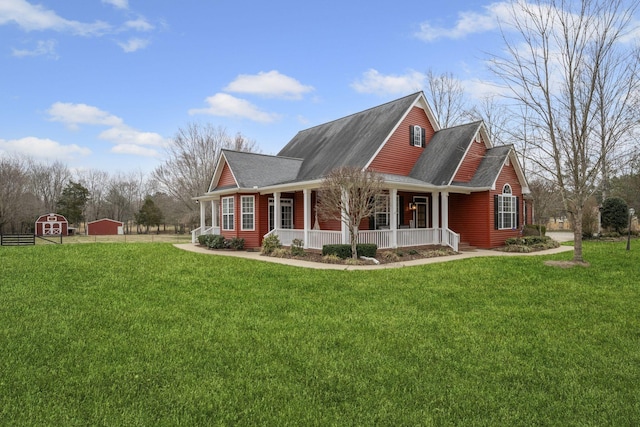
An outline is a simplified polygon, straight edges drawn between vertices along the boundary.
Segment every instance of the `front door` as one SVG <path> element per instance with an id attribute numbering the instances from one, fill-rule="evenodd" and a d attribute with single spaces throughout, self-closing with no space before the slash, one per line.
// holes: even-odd
<path id="1" fill-rule="evenodd" d="M 416 228 L 427 228 L 428 226 L 427 197 L 414 197 L 414 201 L 416 208 L 414 215 L 415 224 Z"/>

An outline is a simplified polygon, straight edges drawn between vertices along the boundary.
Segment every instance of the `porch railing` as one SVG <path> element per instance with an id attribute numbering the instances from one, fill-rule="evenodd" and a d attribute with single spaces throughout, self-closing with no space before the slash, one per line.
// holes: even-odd
<path id="1" fill-rule="evenodd" d="M 458 252 L 459 240 L 459 234 L 447 229 L 399 229 L 397 232 L 397 247 L 406 247 L 428 245 L 437 245 L 441 244 L 449 246 L 454 250 Z M 338 244 L 342 243 L 342 234 L 340 231 L 308 230 L 308 242 L 306 242 L 305 247 L 311 249 L 322 249 L 323 246 L 329 244 Z M 388 249 L 393 247 L 392 242 L 393 230 L 363 230 L 358 232 L 358 243 L 372 243 L 377 245 L 381 249 Z M 286 246 L 290 246 L 295 238 L 304 241 L 304 230 L 296 229 L 273 229 L 263 237 L 273 234 L 277 234 L 282 245 Z"/>
<path id="2" fill-rule="evenodd" d="M 203 230 L 201 226 L 191 231 L 192 237 L 192 243 L 198 243 L 198 236 L 202 235 L 213 234 L 220 234 L 220 227 L 205 227 Z"/>

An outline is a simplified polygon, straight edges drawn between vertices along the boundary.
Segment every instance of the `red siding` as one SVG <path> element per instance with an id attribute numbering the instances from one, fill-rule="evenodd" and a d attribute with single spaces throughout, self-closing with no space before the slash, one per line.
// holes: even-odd
<path id="1" fill-rule="evenodd" d="M 49 214 L 42 215 L 37 219 L 35 224 L 36 228 L 36 235 L 42 236 L 43 235 L 59 235 L 68 236 L 68 222 L 64 216 L 57 214 L 53 213 Z"/>
<path id="2" fill-rule="evenodd" d="M 223 230 L 221 227 L 221 235 L 228 239 L 231 239 L 235 237 L 245 239 L 245 248 L 257 248 L 261 246 L 262 236 L 260 233 L 260 221 L 261 199 L 258 194 L 251 194 L 245 193 L 243 194 L 235 194 L 229 197 L 234 197 L 234 230 Z M 241 196 L 254 196 L 254 230 L 242 230 L 241 203 Z M 221 222 L 222 220 L 222 212 L 220 212 Z"/>
<path id="3" fill-rule="evenodd" d="M 483 142 L 472 142 L 470 147 L 459 169 L 454 178 L 454 181 L 461 182 L 469 182 L 475 174 L 477 169 L 487 150 Z"/>
<path id="4" fill-rule="evenodd" d="M 491 248 L 489 236 L 494 224 L 492 215 L 493 205 L 489 192 L 466 194 L 449 194 L 449 228 L 459 234 L 461 242 L 465 242 L 480 248 Z"/>
<path id="5" fill-rule="evenodd" d="M 101 220 L 93 221 L 87 224 L 87 235 L 118 235 L 118 227 L 122 227 L 123 223 L 118 221 L 107 219 L 103 219 Z"/>
<path id="6" fill-rule="evenodd" d="M 236 186 L 237 186 L 237 184 L 229 167 L 225 162 L 217 187 Z"/>
<path id="7" fill-rule="evenodd" d="M 425 111 L 419 107 L 414 107 L 391 136 L 384 146 L 371 163 L 370 168 L 379 172 L 408 176 L 417 160 L 422 153 L 424 148 L 410 145 L 410 125 L 418 125 L 424 128 L 426 132 L 425 141 L 425 145 L 428 144 L 434 133 L 433 127 L 429 121 Z"/>
<path id="8" fill-rule="evenodd" d="M 519 236 L 519 229 L 513 230 L 495 230 L 494 196 L 502 193 L 503 187 L 507 183 L 511 186 L 513 194 L 519 198 L 520 226 L 523 222 L 522 199 L 522 189 L 513 166 L 505 166 L 501 172 L 496 183 L 496 190 L 467 195 L 461 194 L 449 194 L 449 228 L 460 234 L 460 241 L 482 248 L 494 248 L 503 246 L 507 238 Z"/>

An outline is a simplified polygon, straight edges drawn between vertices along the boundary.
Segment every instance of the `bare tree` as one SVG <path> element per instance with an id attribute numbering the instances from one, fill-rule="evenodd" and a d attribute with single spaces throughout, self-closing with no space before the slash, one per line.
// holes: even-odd
<path id="1" fill-rule="evenodd" d="M 87 203 L 85 216 L 88 222 L 89 221 L 100 219 L 107 216 L 106 209 L 106 202 L 105 200 L 109 185 L 109 180 L 110 180 L 108 172 L 99 170 L 93 170 L 91 169 L 79 174 L 79 180 L 81 184 L 89 190 L 90 197 Z"/>
<path id="2" fill-rule="evenodd" d="M 636 47 L 627 45 L 625 38 L 631 27 L 637 3 L 626 9 L 622 0 L 534 0 L 529 2 L 515 1 L 511 4 L 511 22 L 503 30 L 505 53 L 492 59 L 492 69 L 510 88 L 514 99 L 529 110 L 530 142 L 529 160 L 552 177 L 557 185 L 567 212 L 574 226 L 574 262 L 583 262 L 582 237 L 582 216 L 586 203 L 594 192 L 604 163 L 619 142 L 617 138 L 600 139 L 597 130 L 599 97 L 607 104 L 606 98 L 612 96 L 612 92 L 599 90 L 598 81 L 603 78 L 612 83 L 619 79 L 625 86 L 637 89 L 637 66 L 635 62 L 629 67 L 609 68 L 610 61 L 617 62 L 613 57 L 623 53 L 632 56 Z M 513 30 L 516 36 L 510 40 L 508 30 Z"/>
<path id="3" fill-rule="evenodd" d="M 51 164 L 44 164 L 29 160 L 29 174 L 31 181 L 31 190 L 42 202 L 44 211 L 51 213 L 56 211 L 58 201 L 64 188 L 67 184 L 72 175 L 67 166 L 61 162 L 57 161 Z"/>
<path id="4" fill-rule="evenodd" d="M 352 167 L 342 167 L 333 171 L 324 179 L 319 193 L 317 209 L 320 218 L 338 220 L 345 224 L 349 231 L 353 259 L 358 259 L 357 250 L 358 231 L 361 221 L 374 214 L 378 197 L 383 191 L 383 179 L 377 172 L 370 170 L 364 170 Z"/>
<path id="5" fill-rule="evenodd" d="M 452 73 L 444 73 L 437 75 L 430 69 L 427 73 L 427 96 L 429 104 L 438 120 L 439 124 L 442 128 L 447 128 L 461 123 L 466 113 L 466 104 L 465 93 L 461 83 Z"/>
<path id="6" fill-rule="evenodd" d="M 233 149 L 239 151 L 256 151 L 256 142 L 246 138 L 238 132 L 235 137 L 229 136 L 224 128 L 206 124 L 190 123 L 184 128 L 179 129 L 168 149 L 166 161 L 153 172 L 153 177 L 161 186 L 160 190 L 182 202 L 188 211 L 194 211 L 195 207 L 192 198 L 207 192 L 221 149 Z"/>
<path id="7" fill-rule="evenodd" d="M 463 113 L 463 117 L 471 121 L 482 120 L 491 140 L 494 145 L 504 145 L 514 142 L 513 134 L 511 129 L 512 117 L 507 107 L 499 102 L 496 96 L 488 96 L 481 99 L 480 102 L 469 110 Z"/>
<path id="8" fill-rule="evenodd" d="M 0 234 L 8 228 L 11 232 L 22 231 L 22 223 L 29 219 L 25 208 L 28 194 L 28 181 L 27 169 L 24 161 L 18 158 L 0 157 L 0 198 Z"/>

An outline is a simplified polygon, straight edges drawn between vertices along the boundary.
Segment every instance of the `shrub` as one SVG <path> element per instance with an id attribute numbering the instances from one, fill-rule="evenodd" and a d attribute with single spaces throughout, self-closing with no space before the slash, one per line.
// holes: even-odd
<path id="1" fill-rule="evenodd" d="M 263 239 L 262 246 L 262 253 L 268 255 L 272 253 L 276 249 L 280 248 L 281 244 L 279 238 L 277 234 L 271 234 Z"/>
<path id="2" fill-rule="evenodd" d="M 225 247 L 225 239 L 223 236 L 219 235 L 210 235 L 211 239 L 209 241 L 207 245 L 210 249 L 224 249 Z"/>
<path id="3" fill-rule="evenodd" d="M 214 236 L 215 235 L 204 234 L 206 235 L 200 235 L 198 236 L 198 240 L 199 244 L 205 246 L 209 247 L 209 244 Z"/>
<path id="4" fill-rule="evenodd" d="M 292 240 L 291 249 L 291 255 L 294 256 L 302 256 L 304 255 L 304 251 L 303 244 L 304 246 L 303 240 L 299 239 L 294 239 Z"/>
<path id="5" fill-rule="evenodd" d="M 324 245 L 322 249 L 322 255 L 335 255 L 342 259 L 344 259 L 352 257 L 351 245 L 347 244 L 339 244 L 335 245 Z M 377 245 L 373 244 L 359 244 L 355 247 L 359 256 L 375 257 L 377 252 Z"/>
<path id="6" fill-rule="evenodd" d="M 386 262 L 397 262 L 400 260 L 400 256 L 395 252 L 391 251 L 386 251 L 388 252 L 383 252 L 382 257 Z"/>
<path id="7" fill-rule="evenodd" d="M 281 247 L 271 250 L 273 251 L 269 254 L 273 257 L 280 258 L 288 258 L 290 254 L 290 252 L 285 249 Z"/>
<path id="8" fill-rule="evenodd" d="M 341 258 L 337 256 L 332 254 L 327 254 L 329 255 L 324 255 L 322 258 L 323 262 L 328 263 L 334 264 L 338 264 L 342 262 L 342 260 Z"/>
<path id="9" fill-rule="evenodd" d="M 623 199 L 615 197 L 617 198 L 609 198 L 604 201 L 602 207 L 602 226 L 608 228 L 612 229 L 616 232 L 620 233 L 628 226 L 628 207 L 626 202 Z"/>
<path id="10" fill-rule="evenodd" d="M 523 236 L 540 236 L 541 234 L 543 237 L 546 233 L 546 226 L 537 224 L 529 224 L 524 226 L 523 231 Z"/>
<path id="11" fill-rule="evenodd" d="M 234 237 L 228 241 L 228 246 L 233 249 L 236 250 L 240 250 L 244 249 L 245 241 L 245 239 L 243 238 Z"/>

